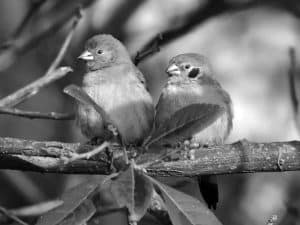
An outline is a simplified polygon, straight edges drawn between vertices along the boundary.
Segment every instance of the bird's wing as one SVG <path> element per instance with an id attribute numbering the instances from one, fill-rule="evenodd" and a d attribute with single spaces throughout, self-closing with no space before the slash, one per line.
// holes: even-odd
<path id="1" fill-rule="evenodd" d="M 223 89 L 218 90 L 221 92 L 222 92 L 221 95 L 222 96 L 225 103 L 227 114 L 228 112 L 228 116 L 227 119 L 228 117 L 227 124 L 228 122 L 227 130 L 227 134 L 228 136 L 231 130 L 233 125 L 232 121 L 234 116 L 233 114 L 232 105 L 232 101 L 230 95 Z"/>
<path id="2" fill-rule="evenodd" d="M 218 81 L 214 79 L 210 76 L 202 76 L 201 79 L 198 80 L 199 84 L 204 85 L 208 85 L 216 87 L 220 96 L 222 97 L 222 100 L 225 104 L 226 110 L 228 114 L 228 124 L 227 135 L 229 134 L 231 130 L 233 125 L 232 122 L 233 114 L 231 97 L 230 96 L 222 87 Z"/>
<path id="3" fill-rule="evenodd" d="M 145 77 L 144 76 L 139 69 L 136 68 L 135 71 L 137 77 L 142 84 L 146 87 L 147 87 Z"/>

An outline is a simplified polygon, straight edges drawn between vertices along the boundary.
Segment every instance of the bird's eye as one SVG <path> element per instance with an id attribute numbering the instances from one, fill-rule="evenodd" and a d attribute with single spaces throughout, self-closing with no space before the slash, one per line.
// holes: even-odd
<path id="1" fill-rule="evenodd" d="M 97 52 L 97 54 L 102 54 L 103 52 L 100 48 Z"/>
<path id="2" fill-rule="evenodd" d="M 188 64 L 184 66 L 185 69 L 189 69 L 191 66 Z"/>
<path id="3" fill-rule="evenodd" d="M 198 68 L 194 68 L 189 72 L 188 77 L 191 78 L 196 78 L 199 74 L 199 69 Z"/>

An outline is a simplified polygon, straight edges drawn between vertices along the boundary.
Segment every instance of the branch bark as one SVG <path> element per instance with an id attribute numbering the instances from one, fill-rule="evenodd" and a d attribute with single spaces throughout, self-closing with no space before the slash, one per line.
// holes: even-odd
<path id="1" fill-rule="evenodd" d="M 173 161 L 161 161 L 145 168 L 150 176 L 195 176 L 207 174 L 225 174 L 238 173 L 261 172 L 270 172 L 291 171 L 300 170 L 300 141 L 261 143 L 254 143 L 246 140 L 242 140 L 235 143 L 222 146 L 217 146 L 204 149 L 191 149 L 187 151 L 182 149 L 176 149 L 183 154 L 178 154 Z M 64 159 L 69 158 L 75 153 L 93 150 L 93 146 L 76 143 L 48 142 L 42 142 L 31 140 L 26 140 L 11 138 L 0 138 L 0 169 L 26 170 L 29 171 L 53 173 L 71 173 L 94 174 L 108 174 L 112 173 L 110 161 L 106 153 L 102 153 L 88 160 L 80 160 L 72 162 L 68 164 L 64 164 Z M 144 161 L 154 160 L 157 154 L 150 153 L 146 153 L 139 156 L 136 162 L 140 163 Z M 122 155 L 123 149 L 115 146 L 113 152 Z M 141 149 L 133 148 L 131 152 L 141 152 Z M 191 159 L 188 159 L 183 155 L 189 155 Z M 165 149 L 169 151 L 177 151 L 174 149 Z"/>
<path id="2" fill-rule="evenodd" d="M 52 112 L 48 112 L 42 113 L 44 112 L 29 111 L 21 110 L 14 108 L 10 108 L 0 107 L 0 114 L 4 114 L 9 115 L 21 117 L 31 119 L 39 119 L 58 120 L 74 120 L 75 118 L 75 114 L 73 113 L 64 113 Z"/>

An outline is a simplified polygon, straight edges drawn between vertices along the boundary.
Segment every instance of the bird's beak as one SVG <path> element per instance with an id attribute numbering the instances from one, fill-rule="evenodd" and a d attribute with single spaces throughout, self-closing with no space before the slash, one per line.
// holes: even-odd
<path id="1" fill-rule="evenodd" d="M 169 76 L 170 77 L 175 75 L 179 75 L 180 74 L 180 70 L 178 66 L 174 64 L 170 64 L 172 65 L 169 65 L 166 71 L 166 72 Z"/>
<path id="2" fill-rule="evenodd" d="M 87 51 L 85 51 L 77 58 L 88 61 L 94 60 L 94 57 L 91 52 L 90 52 L 86 50 Z"/>

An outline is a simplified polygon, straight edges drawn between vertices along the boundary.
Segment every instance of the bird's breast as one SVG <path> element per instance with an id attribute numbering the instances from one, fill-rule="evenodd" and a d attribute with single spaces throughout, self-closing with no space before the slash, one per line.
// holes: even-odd
<path id="1" fill-rule="evenodd" d="M 225 111 L 219 118 L 208 127 L 203 130 L 198 129 L 202 124 L 193 124 L 190 128 L 186 130 L 186 133 L 193 133 L 192 140 L 196 142 L 205 144 L 218 143 L 222 142 L 228 135 L 229 131 L 228 127 L 230 126 L 232 118 L 229 111 L 231 106 L 224 101 L 224 97 L 220 91 L 214 87 L 210 86 L 195 84 L 183 85 L 185 84 L 177 85 L 171 84 L 167 84 L 163 90 L 157 106 L 157 112 L 155 122 L 156 126 L 159 126 L 163 121 L 167 119 L 178 110 L 191 104 L 203 103 L 210 104 L 216 104 L 224 107 Z"/>
<path id="2" fill-rule="evenodd" d="M 144 137 L 150 130 L 153 117 L 153 107 L 152 98 L 141 83 L 137 80 L 132 79 L 116 80 L 107 80 L 102 78 L 101 82 L 99 81 L 92 83 L 87 81 L 83 84 L 83 88 L 94 101 L 104 109 L 117 127 L 125 143 L 134 143 Z M 87 115 L 87 121 L 95 120 L 95 112 L 92 108 Z M 95 134 L 100 133 L 95 130 Z M 91 124 L 95 122 L 93 121 L 88 123 Z"/>

